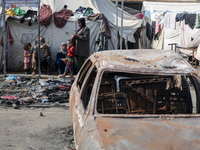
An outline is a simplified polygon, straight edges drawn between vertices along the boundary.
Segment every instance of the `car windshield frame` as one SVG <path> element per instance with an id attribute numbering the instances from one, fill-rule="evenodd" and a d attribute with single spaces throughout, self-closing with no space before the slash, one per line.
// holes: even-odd
<path id="1" fill-rule="evenodd" d="M 99 93 L 101 81 L 103 76 L 105 72 L 115 72 L 122 73 L 133 74 L 150 75 L 166 76 L 167 75 L 172 76 L 177 75 L 177 74 L 173 74 L 169 73 L 169 75 L 167 72 L 163 73 L 157 73 L 155 74 L 152 72 L 143 73 L 135 71 L 116 70 L 114 69 L 102 69 L 100 72 L 98 85 L 95 96 L 94 107 L 94 116 L 99 117 L 103 117 L 120 118 L 158 118 L 162 119 L 173 118 L 199 118 L 200 116 L 200 112 L 195 114 L 191 113 L 193 114 L 107 114 L 99 113 L 97 110 L 97 105 Z M 200 83 L 200 77 L 196 74 L 187 74 L 189 73 L 184 74 L 180 73 L 182 74 L 178 74 L 179 75 L 190 76 L 196 78 L 197 82 Z M 200 86 L 198 85 L 197 85 L 199 89 L 200 89 Z M 195 87 L 195 91 L 197 90 Z M 199 92 L 200 94 L 200 91 Z"/>

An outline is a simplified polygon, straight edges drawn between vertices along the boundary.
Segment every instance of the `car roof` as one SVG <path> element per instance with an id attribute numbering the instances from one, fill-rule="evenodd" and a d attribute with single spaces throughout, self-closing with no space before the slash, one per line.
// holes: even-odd
<path id="1" fill-rule="evenodd" d="M 113 70 L 122 71 L 143 73 L 164 74 L 197 74 L 192 66 L 183 58 L 180 55 L 173 51 L 160 49 L 133 49 L 131 50 L 109 50 L 98 52 L 94 54 L 90 57 L 92 61 L 97 61 L 97 67 L 103 69 L 108 70 L 112 69 Z"/>

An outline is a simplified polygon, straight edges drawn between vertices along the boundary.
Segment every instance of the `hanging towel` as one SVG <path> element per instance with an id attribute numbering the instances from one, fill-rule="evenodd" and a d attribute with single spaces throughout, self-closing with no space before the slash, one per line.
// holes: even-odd
<path id="1" fill-rule="evenodd" d="M 186 26 L 188 24 L 192 30 L 193 28 L 194 30 L 196 18 L 196 14 L 186 14 L 185 21 Z"/>
<path id="2" fill-rule="evenodd" d="M 63 28 L 66 24 L 69 18 L 73 15 L 75 14 L 70 10 L 66 9 L 68 8 L 64 8 L 60 10 L 61 11 L 55 12 L 53 14 L 54 18 L 54 22 L 56 26 L 56 27 L 61 28 Z"/>
<path id="3" fill-rule="evenodd" d="M 147 38 L 151 41 L 153 36 L 152 31 L 152 27 L 147 21 L 146 26 L 146 34 Z"/>
<path id="4" fill-rule="evenodd" d="M 176 13 L 168 13 L 168 11 L 165 15 L 164 27 L 170 29 L 174 30 L 175 28 L 176 30 L 176 18 L 175 20 L 176 16 Z"/>
<path id="5" fill-rule="evenodd" d="M 195 27 L 198 28 L 200 28 L 200 25 L 199 20 L 200 22 L 199 17 L 199 13 L 197 13 L 196 16 L 196 23 Z"/>
<path id="6" fill-rule="evenodd" d="M 177 13 L 176 18 L 177 23 L 179 21 L 181 21 L 185 19 L 186 13 L 185 12 L 183 13 Z"/>
<path id="7" fill-rule="evenodd" d="M 155 30 L 155 34 L 158 34 L 160 31 L 160 24 L 163 19 L 163 15 L 161 13 L 158 17 L 157 21 L 156 19 Z"/>

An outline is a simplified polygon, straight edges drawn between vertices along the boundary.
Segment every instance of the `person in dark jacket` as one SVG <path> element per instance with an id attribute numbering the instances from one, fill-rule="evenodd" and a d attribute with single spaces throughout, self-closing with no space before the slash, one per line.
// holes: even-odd
<path id="1" fill-rule="evenodd" d="M 59 74 L 63 74 L 65 69 L 65 64 L 62 60 L 64 57 L 65 59 L 68 53 L 67 48 L 67 43 L 65 42 L 64 41 L 61 45 L 61 47 L 58 52 L 57 55 L 56 59 L 56 63 L 55 64 L 59 71 Z"/>
<path id="2" fill-rule="evenodd" d="M 86 26 L 85 18 L 79 18 L 77 22 L 80 28 L 79 29 L 74 36 L 73 34 L 72 36 L 76 41 L 76 46 L 75 44 L 76 49 L 75 51 L 75 55 L 77 58 L 78 67 L 78 71 L 79 71 L 85 60 L 86 59 L 89 57 L 90 45 L 89 47 L 90 35 L 90 29 L 87 27 Z"/>

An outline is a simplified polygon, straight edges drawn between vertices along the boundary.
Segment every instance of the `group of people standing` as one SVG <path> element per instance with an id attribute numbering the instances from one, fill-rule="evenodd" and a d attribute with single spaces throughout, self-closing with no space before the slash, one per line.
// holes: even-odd
<path id="1" fill-rule="evenodd" d="M 89 48 L 90 30 L 86 25 L 85 18 L 79 18 L 77 22 L 78 23 L 79 29 L 76 33 L 77 34 L 72 35 L 72 38 L 66 42 L 63 42 L 60 49 L 57 54 L 56 61 L 56 67 L 57 67 L 59 71 L 60 77 L 64 77 L 69 73 L 70 73 L 70 77 L 73 77 L 75 65 L 74 61 L 74 57 L 78 58 L 77 59 L 77 61 L 78 71 L 79 71 L 84 62 L 89 55 Z M 38 44 L 35 45 L 32 52 L 30 43 L 26 43 L 24 46 L 24 65 L 25 73 L 30 73 L 31 68 L 31 64 L 33 64 L 33 70 L 32 74 L 35 74 L 36 72 L 38 56 L 38 51 L 37 53 L 38 48 Z M 40 58 L 41 66 L 45 67 L 47 74 L 51 73 L 50 72 L 51 62 L 51 50 L 49 46 L 45 43 L 45 40 L 42 36 L 40 39 L 41 43 L 40 52 Z"/>

